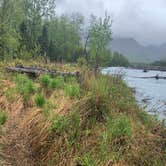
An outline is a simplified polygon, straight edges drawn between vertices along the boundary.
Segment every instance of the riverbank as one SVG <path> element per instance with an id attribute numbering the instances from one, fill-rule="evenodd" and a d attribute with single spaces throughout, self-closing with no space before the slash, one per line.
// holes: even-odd
<path id="1" fill-rule="evenodd" d="M 165 129 L 162 124 L 144 112 L 138 107 L 132 92 L 121 79 L 115 76 L 110 77 L 99 74 L 94 76 L 92 72 L 87 69 L 78 67 L 77 65 L 62 65 L 50 64 L 46 66 L 40 62 L 40 67 L 50 67 L 53 69 L 65 71 L 80 71 L 82 76 L 78 81 L 75 77 L 53 77 L 46 75 L 42 75 L 37 78 L 32 80 L 24 75 L 7 73 L 5 70 L 1 70 L 0 79 L 0 103 L 1 113 L 0 120 L 4 123 L 1 123 L 2 128 L 1 139 L 1 164 L 33 166 L 38 165 L 85 165 L 89 166 L 130 165 L 166 165 L 166 134 Z M 7 64 L 2 64 L 1 69 L 5 68 Z"/>

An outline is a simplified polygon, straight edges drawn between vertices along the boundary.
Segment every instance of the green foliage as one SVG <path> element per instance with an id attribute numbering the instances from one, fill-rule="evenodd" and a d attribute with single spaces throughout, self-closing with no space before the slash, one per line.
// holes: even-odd
<path id="1" fill-rule="evenodd" d="M 6 113 L 1 111 L 0 114 L 0 125 L 6 124 L 5 123 L 7 119 L 7 114 Z"/>
<path id="2" fill-rule="evenodd" d="M 18 92 L 22 95 L 25 102 L 26 102 L 30 99 L 30 95 L 34 93 L 36 89 L 36 88 L 32 80 L 30 80 L 27 76 L 23 75 L 17 75 L 14 79 L 16 83 L 16 87 Z"/>
<path id="3" fill-rule="evenodd" d="M 41 107 L 43 107 L 45 103 L 45 99 L 43 94 L 39 94 L 35 96 L 35 100 L 36 106 Z"/>
<path id="4" fill-rule="evenodd" d="M 51 122 L 52 122 L 51 125 L 51 131 L 58 133 L 61 133 L 67 130 L 68 129 L 69 119 L 68 118 L 64 116 L 60 116 L 60 114 L 58 117 L 58 115 L 52 119 Z"/>
<path id="5" fill-rule="evenodd" d="M 43 75 L 40 77 L 40 81 L 41 85 L 45 88 L 48 88 L 50 84 L 51 80 L 51 79 L 49 75 Z"/>
<path id="6" fill-rule="evenodd" d="M 130 65 L 128 59 L 127 61 L 127 57 L 126 59 L 122 54 L 117 53 L 119 52 L 114 52 L 112 58 L 110 60 L 110 64 L 108 65 L 113 66 L 121 66 L 126 67 Z"/>
<path id="7" fill-rule="evenodd" d="M 111 119 L 113 118 L 109 118 L 107 121 L 107 127 L 110 133 L 112 139 L 117 139 L 123 137 L 128 138 L 126 139 L 130 139 L 132 136 L 132 128 L 130 122 L 130 120 L 126 117 L 128 116 L 121 114 L 123 115 L 119 115 L 118 117 Z"/>
<path id="8" fill-rule="evenodd" d="M 111 28 L 112 24 L 109 16 L 106 14 L 104 19 L 100 18 L 99 19 L 94 16 L 91 17 L 91 24 L 89 32 L 89 38 L 88 45 L 90 50 L 91 60 L 91 61 L 95 68 L 96 71 L 99 66 L 100 66 L 103 60 L 103 55 L 107 49 L 107 47 L 109 43 L 111 40 L 111 34 L 112 36 Z"/>
<path id="9" fill-rule="evenodd" d="M 78 65 L 81 67 L 87 64 L 87 62 L 85 58 L 83 57 L 79 57 L 77 60 Z"/>
<path id="10" fill-rule="evenodd" d="M 66 84 L 64 89 L 66 96 L 68 96 L 72 98 L 75 97 L 79 97 L 80 95 L 80 87 L 78 83 L 73 84 L 72 85 L 70 84 Z"/>

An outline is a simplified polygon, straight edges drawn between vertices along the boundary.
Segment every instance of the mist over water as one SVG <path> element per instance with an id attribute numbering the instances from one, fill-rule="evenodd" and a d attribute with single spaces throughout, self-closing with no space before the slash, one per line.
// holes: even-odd
<path id="1" fill-rule="evenodd" d="M 118 67 L 109 67 L 111 68 L 106 68 L 102 70 L 102 73 L 105 74 L 116 74 L 121 73 L 125 76 L 123 78 L 129 87 L 135 89 L 135 96 L 137 101 L 140 106 L 141 107 L 145 108 L 145 109 L 149 114 L 156 115 L 158 119 L 162 120 L 165 119 L 166 119 L 166 80 L 161 79 L 157 80 L 153 78 L 143 79 L 145 78 L 137 78 L 140 77 L 148 77 L 155 76 L 157 75 L 166 77 L 166 72 L 156 71 L 149 71 L 146 73 L 145 74 L 142 70 L 130 69 Z"/>

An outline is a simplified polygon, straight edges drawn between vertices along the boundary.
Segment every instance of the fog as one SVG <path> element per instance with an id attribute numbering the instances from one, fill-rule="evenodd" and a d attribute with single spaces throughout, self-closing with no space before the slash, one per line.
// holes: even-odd
<path id="1" fill-rule="evenodd" d="M 136 39 L 139 42 L 144 45 L 160 45 L 166 42 L 166 0 L 82 0 L 84 1 L 76 0 L 57 0 L 57 14 L 79 12 L 87 18 L 92 14 L 99 16 L 104 16 L 106 10 L 113 20 L 113 25 L 112 29 L 113 33 L 113 37 L 127 37 Z"/>

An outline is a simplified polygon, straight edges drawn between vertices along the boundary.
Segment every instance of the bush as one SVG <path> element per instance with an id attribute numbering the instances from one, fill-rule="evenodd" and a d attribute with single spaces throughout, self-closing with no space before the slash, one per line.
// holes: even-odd
<path id="1" fill-rule="evenodd" d="M 50 76 L 46 75 L 42 75 L 40 78 L 40 82 L 41 84 L 44 88 L 48 88 L 50 84 L 51 79 Z"/>
<path id="2" fill-rule="evenodd" d="M 40 94 L 35 97 L 35 102 L 38 107 L 43 107 L 45 103 L 45 99 L 43 94 Z"/>
<path id="3" fill-rule="evenodd" d="M 4 112 L 0 112 L 0 125 L 2 125 L 6 122 L 7 118 L 7 114 Z"/>
<path id="4" fill-rule="evenodd" d="M 17 90 L 23 97 L 25 102 L 27 102 L 29 99 L 31 94 L 33 94 L 35 92 L 36 88 L 32 80 L 30 80 L 27 76 L 23 75 L 17 75 L 15 78 L 16 86 Z"/>
<path id="5" fill-rule="evenodd" d="M 66 84 L 64 91 L 65 91 L 66 96 L 68 96 L 72 98 L 75 97 L 79 97 L 80 95 L 80 89 L 79 85 L 75 83 L 76 84 L 70 85 L 71 84 Z"/>

